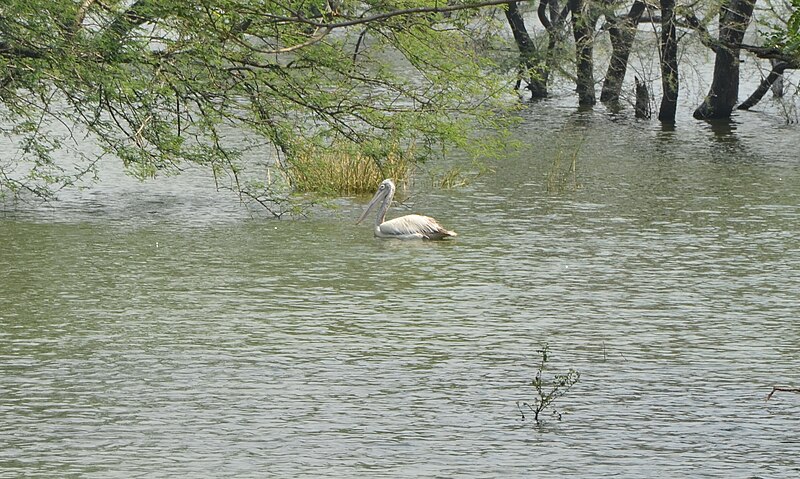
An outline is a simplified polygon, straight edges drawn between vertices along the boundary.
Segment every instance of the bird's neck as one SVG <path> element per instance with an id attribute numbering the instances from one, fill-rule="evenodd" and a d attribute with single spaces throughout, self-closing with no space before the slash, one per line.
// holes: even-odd
<path id="1" fill-rule="evenodd" d="M 391 199 L 387 196 L 383 201 L 383 202 L 377 213 L 376 221 L 376 225 L 380 225 L 385 221 L 385 217 L 388 210 Z"/>
<path id="2" fill-rule="evenodd" d="M 390 191 L 384 198 L 383 202 L 377 214 L 376 221 L 376 225 L 382 224 L 385 220 L 386 215 L 392 200 L 393 196 L 393 191 Z"/>

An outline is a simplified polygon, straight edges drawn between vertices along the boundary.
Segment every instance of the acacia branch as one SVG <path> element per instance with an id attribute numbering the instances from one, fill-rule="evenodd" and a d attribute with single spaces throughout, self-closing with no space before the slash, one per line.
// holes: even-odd
<path id="1" fill-rule="evenodd" d="M 494 6 L 497 6 L 517 2 L 506 0 L 489 0 L 470 4 L 454 5 L 439 7 L 419 7 L 395 10 L 369 16 L 356 18 L 349 20 L 338 22 L 320 22 L 304 16 L 298 13 L 294 16 L 272 17 L 276 22 L 298 22 L 322 28 L 327 28 L 334 29 L 375 22 L 386 20 L 395 17 L 426 13 L 443 13 Z"/>
<path id="2" fill-rule="evenodd" d="M 237 43 L 241 44 L 254 51 L 258 51 L 260 53 L 269 55 L 274 54 L 289 53 L 322 41 L 327 35 L 331 33 L 333 29 L 329 27 L 322 28 L 318 28 L 316 32 L 307 40 L 298 44 L 286 47 L 273 49 L 260 49 L 255 47 L 251 44 L 245 44 L 238 40 Z"/>
<path id="3" fill-rule="evenodd" d="M 77 12 L 75 20 L 73 24 L 73 32 L 77 32 L 81 27 L 88 11 L 91 6 L 97 0 L 83 0 Z"/>
<path id="4" fill-rule="evenodd" d="M 42 58 L 44 53 L 32 48 L 21 47 L 12 45 L 4 41 L 0 41 L 0 56 L 9 58 L 13 57 L 22 58 Z"/>
<path id="5" fill-rule="evenodd" d="M 149 21 L 153 20 L 153 16 L 149 11 L 151 6 L 149 0 L 137 0 L 124 12 L 106 28 L 106 36 L 111 38 L 116 42 L 121 42 L 124 37 L 136 28 Z"/>

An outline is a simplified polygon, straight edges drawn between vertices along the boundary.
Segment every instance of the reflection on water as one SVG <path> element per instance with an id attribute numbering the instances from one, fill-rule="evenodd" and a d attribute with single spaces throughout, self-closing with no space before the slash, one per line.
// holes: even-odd
<path id="1" fill-rule="evenodd" d="M 736 131 L 737 133 L 737 120 L 716 120 L 704 122 L 705 124 L 715 136 L 715 140 L 722 143 L 733 142 L 737 141 Z"/>
<path id="2" fill-rule="evenodd" d="M 580 113 L 551 100 L 532 105 L 520 130 L 531 145 L 517 156 L 492 163 L 493 172 L 464 189 L 415 194 L 418 210 L 441 219 L 461 234 L 455 241 L 432 243 L 375 240 L 369 226 L 352 224 L 364 205 L 356 203 L 315 219 L 292 222 L 257 219 L 230 197 L 197 187 L 191 178 L 180 188 L 120 183 L 92 193 L 80 193 L 61 206 L 4 212 L 0 231 L 0 477 L 229 476 L 242 477 L 351 476 L 617 476 L 790 477 L 798 472 L 798 399 L 788 394 L 762 401 L 773 384 L 799 385 L 800 329 L 797 322 L 797 293 L 800 289 L 800 169 L 789 145 L 800 140 L 797 130 L 775 130 L 757 118 L 724 127 L 680 122 L 669 132 L 656 123 L 608 118 L 601 108 Z M 529 399 L 537 348 L 545 341 L 552 347 L 554 371 L 576 367 L 583 379 L 560 403 L 563 421 L 550 420 L 541 430 L 521 421 L 514 402 Z M 549 183 L 555 156 L 575 157 L 575 182 Z"/>

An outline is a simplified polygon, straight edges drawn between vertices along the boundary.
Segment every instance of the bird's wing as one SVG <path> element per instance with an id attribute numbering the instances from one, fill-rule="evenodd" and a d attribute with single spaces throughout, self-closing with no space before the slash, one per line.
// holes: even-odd
<path id="1" fill-rule="evenodd" d="M 434 219 L 426 216 L 416 215 L 407 215 L 384 222 L 379 227 L 381 234 L 386 236 L 407 237 L 412 237 L 432 239 L 440 239 L 449 236 L 457 236 L 454 232 L 446 230 Z"/>

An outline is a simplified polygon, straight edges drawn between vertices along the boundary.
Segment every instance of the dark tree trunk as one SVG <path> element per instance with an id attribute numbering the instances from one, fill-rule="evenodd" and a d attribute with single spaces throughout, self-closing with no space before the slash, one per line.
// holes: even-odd
<path id="1" fill-rule="evenodd" d="M 784 87 L 784 77 L 782 72 L 773 82 L 771 86 L 772 91 L 774 97 L 778 98 L 782 98 L 785 92 Z M 771 65 L 774 71 L 776 67 L 781 61 L 774 59 L 770 59 Z"/>
<path id="2" fill-rule="evenodd" d="M 544 79 L 543 82 L 546 88 L 549 76 L 549 72 L 555 67 L 556 57 L 555 51 L 558 44 L 565 40 L 562 29 L 566 18 L 569 12 L 568 5 L 559 11 L 558 0 L 540 0 L 537 10 L 538 17 L 542 25 L 544 26 L 548 36 L 548 42 L 547 51 L 545 57 L 545 67 L 541 70 Z M 546 89 L 543 96 L 547 94 Z"/>
<path id="3" fill-rule="evenodd" d="M 572 13 L 573 31 L 576 53 L 576 87 L 579 99 L 579 106 L 590 106 L 596 104 L 593 73 L 593 45 L 595 24 L 599 16 L 589 10 L 589 0 L 569 0 L 569 6 Z"/>
<path id="4" fill-rule="evenodd" d="M 510 2 L 505 13 L 516 43 L 520 52 L 520 79 L 517 81 L 516 88 L 518 88 L 523 77 L 527 83 L 527 88 L 531 91 L 534 98 L 542 98 L 547 96 L 547 73 L 545 68 L 543 68 L 538 64 L 536 47 L 528 33 L 517 2 Z"/>
<path id="5" fill-rule="evenodd" d="M 601 92 L 600 101 L 614 103 L 618 102 L 627 67 L 631 49 L 636 33 L 637 26 L 646 6 L 644 2 L 636 0 L 633 4 L 627 16 L 621 19 L 617 17 L 606 15 L 610 23 L 609 33 L 612 47 L 612 54 Z"/>
<path id="6" fill-rule="evenodd" d="M 720 15 L 719 40 L 720 46 L 717 50 L 713 77 L 710 90 L 704 101 L 694 112 L 694 117 L 698 119 L 712 119 L 729 118 L 738 99 L 739 75 L 739 59 L 740 47 L 748 24 L 754 8 L 755 0 L 727 0 L 723 5 Z"/>
<path id="7" fill-rule="evenodd" d="M 677 40 L 674 9 L 676 0 L 660 0 L 662 16 L 661 55 L 662 89 L 662 98 L 658 117 L 659 121 L 671 123 L 675 121 L 679 88 L 677 53 Z"/>
<path id="8" fill-rule="evenodd" d="M 751 96 L 744 102 L 737 107 L 737 109 L 746 110 L 756 105 L 763 97 L 770 88 L 772 86 L 774 86 L 775 82 L 782 78 L 784 72 L 789 65 L 785 62 L 778 62 L 773 64 L 773 68 L 768 76 L 762 80 L 759 86 Z M 783 88 L 781 85 L 781 93 Z"/>
<path id="9" fill-rule="evenodd" d="M 637 76 L 635 78 L 635 114 L 636 118 L 648 119 L 651 118 L 650 99 L 649 92 L 645 83 L 640 81 Z"/>

